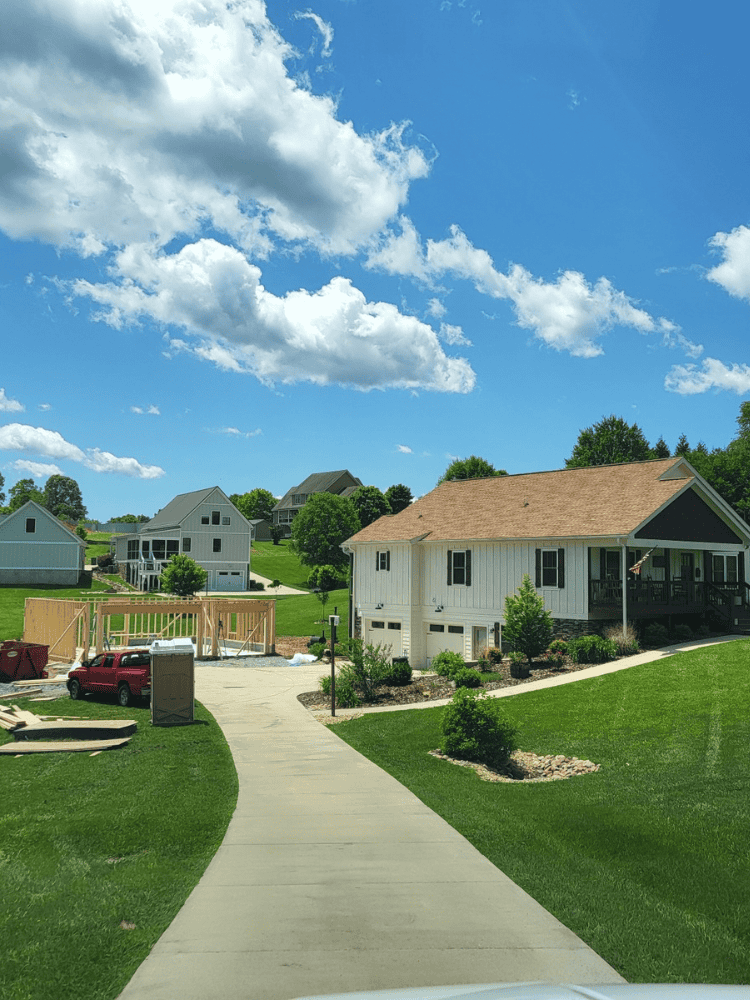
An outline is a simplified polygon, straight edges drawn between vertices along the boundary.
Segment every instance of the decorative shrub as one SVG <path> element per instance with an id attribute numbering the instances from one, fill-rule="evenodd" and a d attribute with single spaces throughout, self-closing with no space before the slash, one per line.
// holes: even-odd
<path id="1" fill-rule="evenodd" d="M 588 635 L 568 642 L 568 655 L 574 663 L 604 663 L 617 657 L 618 651 L 616 643 L 596 635 Z"/>
<path id="2" fill-rule="evenodd" d="M 564 658 L 562 654 L 554 652 L 551 649 L 536 658 L 536 666 L 543 665 L 547 667 L 561 667 L 564 662 Z"/>
<path id="3" fill-rule="evenodd" d="M 320 659 L 325 649 L 325 644 L 321 642 L 317 642 L 308 647 L 309 653 L 313 655 L 318 659 Z"/>
<path id="4" fill-rule="evenodd" d="M 504 635 L 514 648 L 524 652 L 530 665 L 534 658 L 548 648 L 554 634 L 554 625 L 550 612 L 545 610 L 543 597 L 536 592 L 528 574 L 524 574 L 518 595 L 506 594 L 504 616 L 505 620 Z"/>
<path id="5" fill-rule="evenodd" d="M 697 629 L 696 633 L 696 637 L 703 639 L 708 638 L 710 634 L 710 630 L 707 625 L 703 624 Z"/>
<path id="6" fill-rule="evenodd" d="M 444 709 L 441 721 L 441 728 L 443 737 L 440 749 L 443 753 L 456 758 L 485 763 L 498 770 L 506 765 L 512 752 L 517 748 L 517 728 L 506 716 L 500 701 L 464 687 L 457 687 L 450 704 Z"/>
<path id="7" fill-rule="evenodd" d="M 644 641 L 647 646 L 654 647 L 659 647 L 669 644 L 669 634 L 666 628 L 662 625 L 658 623 L 653 623 L 645 628 L 643 635 Z"/>
<path id="8" fill-rule="evenodd" d="M 342 664 L 340 676 L 364 702 L 374 701 L 376 688 L 386 682 L 385 678 L 390 674 L 391 664 L 387 661 L 392 647 L 379 644 L 375 646 L 369 644 L 365 646 L 361 639 L 356 638 L 349 641 L 349 663 Z"/>
<path id="9" fill-rule="evenodd" d="M 102 569 L 112 566 L 115 562 L 114 558 L 111 553 L 107 553 L 97 557 L 97 566 Z"/>
<path id="10" fill-rule="evenodd" d="M 465 666 L 462 670 L 457 671 L 454 675 L 454 680 L 457 688 L 477 688 L 481 686 L 482 682 L 481 676 L 477 670 Z"/>
<path id="11" fill-rule="evenodd" d="M 552 654 L 557 654 L 562 657 L 566 656 L 568 651 L 568 642 L 562 639 L 555 639 L 550 643 L 549 650 Z"/>
<path id="12" fill-rule="evenodd" d="M 393 659 L 390 665 L 389 671 L 385 677 L 383 683 L 394 686 L 405 686 L 411 683 L 412 679 L 412 670 L 407 658 L 401 657 Z"/>
<path id="13" fill-rule="evenodd" d="M 331 565 L 323 565 L 314 567 L 309 574 L 307 580 L 308 586 L 312 589 L 318 589 L 324 591 L 330 591 L 337 588 L 341 585 L 340 574 L 337 568 Z"/>
<path id="14" fill-rule="evenodd" d="M 604 629 L 604 634 L 606 639 L 615 642 L 620 656 L 632 655 L 639 652 L 640 648 L 636 631 L 633 625 L 628 623 L 624 630 L 622 624 L 611 625 Z"/>
<path id="15" fill-rule="evenodd" d="M 693 637 L 693 630 L 686 624 L 679 624 L 674 627 L 673 632 L 674 640 L 677 642 L 685 642 L 690 641 Z"/>
<path id="16" fill-rule="evenodd" d="M 336 677 L 336 706 L 342 708 L 351 708 L 360 706 L 361 702 L 349 681 L 341 676 Z M 320 687 L 323 694 L 330 698 L 331 688 L 331 679 L 330 675 L 325 675 L 319 678 Z"/>
<path id="17" fill-rule="evenodd" d="M 494 647 L 490 647 L 484 652 L 484 657 L 493 665 L 501 665 L 503 658 L 503 654 L 501 649 Z"/>
<path id="18" fill-rule="evenodd" d="M 445 650 L 432 657 L 432 668 L 439 675 L 447 678 L 453 680 L 457 672 L 465 668 L 465 663 L 460 654 L 451 651 Z"/>
<path id="19" fill-rule="evenodd" d="M 527 678 L 530 674 L 529 663 L 527 659 L 526 654 L 517 650 L 509 652 L 510 668 L 510 675 L 512 678 L 519 679 Z"/>

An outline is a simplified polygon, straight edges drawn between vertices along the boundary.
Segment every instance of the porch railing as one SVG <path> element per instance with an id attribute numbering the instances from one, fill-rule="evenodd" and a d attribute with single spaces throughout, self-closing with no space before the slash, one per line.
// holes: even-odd
<path id="1" fill-rule="evenodd" d="M 640 581 L 627 581 L 627 599 L 628 607 L 651 607 L 655 606 L 674 607 L 688 607 L 705 606 L 707 602 L 707 588 L 712 587 L 703 581 L 675 580 L 666 581 L 646 580 Z M 589 586 L 590 606 L 613 607 L 622 605 L 623 597 L 623 581 L 613 581 L 591 580 Z M 720 593 L 716 587 L 711 590 L 717 590 L 717 601 Z"/>

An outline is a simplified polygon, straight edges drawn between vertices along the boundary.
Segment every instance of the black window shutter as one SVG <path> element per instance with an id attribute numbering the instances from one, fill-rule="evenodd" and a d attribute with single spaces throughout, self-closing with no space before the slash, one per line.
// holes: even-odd
<path id="1" fill-rule="evenodd" d="M 604 547 L 600 547 L 600 578 L 602 581 L 606 580 L 607 573 L 606 570 L 606 551 Z"/>
<path id="2" fill-rule="evenodd" d="M 452 550 L 448 550 L 447 555 L 447 584 L 448 586 L 452 585 Z"/>
<path id="3" fill-rule="evenodd" d="M 386 550 L 386 570 L 390 571 L 390 550 Z"/>
<path id="4" fill-rule="evenodd" d="M 704 551 L 704 578 L 706 583 L 709 584 L 713 582 L 713 554 L 709 551 Z"/>
<path id="5" fill-rule="evenodd" d="M 379 555 L 380 555 L 379 551 L 376 551 L 376 571 L 379 571 L 380 568 L 379 563 Z"/>
<path id="6" fill-rule="evenodd" d="M 562 548 L 558 548 L 558 588 L 564 588 L 565 584 L 565 550 Z"/>
<path id="7" fill-rule="evenodd" d="M 541 568 L 542 566 L 541 549 L 537 548 L 535 553 L 536 587 L 541 589 L 542 583 L 542 573 Z"/>
<path id="8" fill-rule="evenodd" d="M 738 580 L 741 584 L 745 582 L 745 575 L 744 552 L 738 552 L 737 554 Z"/>
<path id="9" fill-rule="evenodd" d="M 471 585 L 471 550 L 467 550 L 465 554 L 465 585 L 467 586 Z"/>

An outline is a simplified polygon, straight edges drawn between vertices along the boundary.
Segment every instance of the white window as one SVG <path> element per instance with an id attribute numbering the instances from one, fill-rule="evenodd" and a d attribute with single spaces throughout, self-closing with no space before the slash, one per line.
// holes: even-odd
<path id="1" fill-rule="evenodd" d="M 564 561 L 565 551 L 561 548 L 555 549 L 536 549 L 536 574 L 535 585 L 538 589 L 542 587 L 549 588 L 553 587 L 562 588 L 565 584 Z"/>
<path id="2" fill-rule="evenodd" d="M 447 585 L 460 585 L 471 586 L 471 550 L 448 550 L 447 557 Z"/>
<path id="3" fill-rule="evenodd" d="M 390 571 L 390 551 L 388 550 L 376 552 L 376 571 Z"/>
<path id="4" fill-rule="evenodd" d="M 712 560 L 712 567 L 713 583 L 718 584 L 732 584 L 737 583 L 738 579 L 737 555 L 713 555 Z"/>

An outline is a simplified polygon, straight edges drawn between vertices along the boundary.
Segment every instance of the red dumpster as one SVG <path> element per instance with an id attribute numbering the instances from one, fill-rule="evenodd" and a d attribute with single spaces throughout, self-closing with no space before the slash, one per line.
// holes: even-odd
<path id="1" fill-rule="evenodd" d="M 49 646 L 12 640 L 8 640 L 0 644 L 0 683 L 7 683 L 11 681 L 48 677 L 47 667 Z"/>

